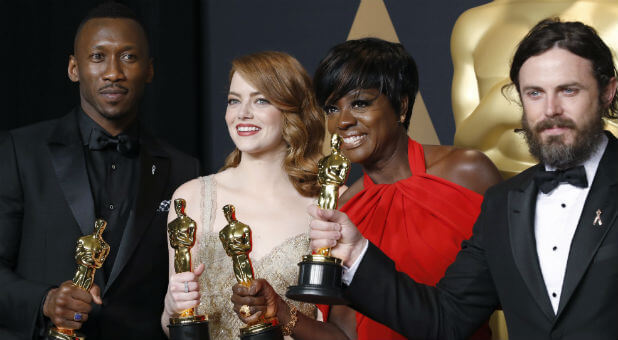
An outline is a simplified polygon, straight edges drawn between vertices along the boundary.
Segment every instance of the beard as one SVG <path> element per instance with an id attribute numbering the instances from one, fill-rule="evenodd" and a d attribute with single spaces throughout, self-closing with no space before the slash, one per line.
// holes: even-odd
<path id="1" fill-rule="evenodd" d="M 529 148 L 529 152 L 538 160 L 544 164 L 557 169 L 564 169 L 575 166 L 584 162 L 590 157 L 602 140 L 604 124 L 600 109 L 595 114 L 578 126 L 570 119 L 560 116 L 545 119 L 534 126 L 530 126 L 527 120 L 525 110 L 522 119 L 522 131 Z M 574 130 L 576 133 L 572 144 L 566 144 L 564 135 L 549 136 L 544 142 L 541 136 L 541 132 L 552 127 L 568 128 Z"/>

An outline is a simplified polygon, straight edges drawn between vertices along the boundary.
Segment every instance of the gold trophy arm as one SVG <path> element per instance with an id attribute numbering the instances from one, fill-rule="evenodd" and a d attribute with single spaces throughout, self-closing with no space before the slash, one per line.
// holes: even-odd
<path id="1" fill-rule="evenodd" d="M 106 244 L 106 246 L 104 250 L 104 254 L 101 256 L 101 260 L 100 261 L 102 266 L 103 263 L 107 258 L 110 252 L 110 246 Z"/>

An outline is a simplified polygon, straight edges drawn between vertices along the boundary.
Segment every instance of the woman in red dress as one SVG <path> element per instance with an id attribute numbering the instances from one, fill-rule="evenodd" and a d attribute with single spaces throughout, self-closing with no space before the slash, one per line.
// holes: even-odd
<path id="1" fill-rule="evenodd" d="M 435 285 L 443 275 L 449 264 L 453 262 L 462 241 L 472 236 L 472 226 L 479 212 L 483 194 L 487 188 L 501 180 L 496 167 L 481 152 L 448 146 L 422 145 L 409 138 L 407 133 L 414 100 L 418 91 L 418 76 L 415 62 L 401 45 L 373 38 L 345 42 L 334 47 L 320 64 L 314 78 L 317 101 L 326 111 L 328 130 L 343 137 L 342 152 L 354 163 L 360 163 L 365 175 L 350 186 L 340 199 L 340 210 L 347 213 L 363 235 L 395 261 L 397 268 L 421 283 Z M 400 334 L 346 307 L 334 305 L 330 310 L 322 309 L 326 319 L 338 325 L 350 338 L 367 339 L 405 339 Z"/>
<path id="2" fill-rule="evenodd" d="M 344 139 L 340 149 L 352 162 L 362 165 L 364 176 L 349 187 L 340 197 L 339 206 L 357 226 L 364 236 L 377 246 L 395 262 L 398 270 L 404 272 L 420 283 L 435 285 L 443 275 L 449 264 L 453 262 L 463 240 L 471 237 L 473 224 L 479 212 L 483 194 L 487 188 L 501 180 L 498 170 L 485 155 L 478 151 L 438 145 L 421 145 L 408 137 L 407 132 L 413 105 L 418 89 L 418 75 L 415 62 L 402 45 L 373 38 L 348 41 L 333 47 L 319 65 L 314 78 L 314 86 L 319 105 L 325 109 L 329 133 L 338 133 Z M 398 333 L 344 306 L 319 306 L 327 323 L 319 329 L 300 320 L 296 327 L 313 328 L 314 339 L 406 339 Z M 254 302 L 246 297 L 245 290 L 239 290 L 233 298 L 238 304 Z M 260 288 L 267 300 L 279 300 L 270 294 L 267 283 L 261 281 Z M 271 302 L 266 304 L 275 311 Z"/>

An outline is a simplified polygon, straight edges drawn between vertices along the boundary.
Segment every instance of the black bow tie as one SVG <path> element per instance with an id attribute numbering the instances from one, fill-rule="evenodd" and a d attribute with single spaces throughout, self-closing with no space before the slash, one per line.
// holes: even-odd
<path id="1" fill-rule="evenodd" d="M 568 183 L 574 186 L 584 188 L 588 186 L 585 169 L 582 165 L 563 170 L 549 171 L 545 171 L 545 169 L 541 169 L 535 173 L 534 180 L 540 191 L 546 194 L 553 190 L 561 183 Z"/>
<path id="2" fill-rule="evenodd" d="M 121 154 L 129 156 L 133 156 L 137 154 L 139 150 L 139 143 L 137 138 L 124 134 L 120 134 L 114 138 L 110 136 L 98 129 L 93 129 L 93 130 L 90 136 L 89 145 L 89 150 L 103 150 L 109 147 L 113 147 Z"/>

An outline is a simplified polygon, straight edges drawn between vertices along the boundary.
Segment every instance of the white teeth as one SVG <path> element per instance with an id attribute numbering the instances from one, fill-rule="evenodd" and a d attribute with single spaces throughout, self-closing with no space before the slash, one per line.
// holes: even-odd
<path id="1" fill-rule="evenodd" d="M 257 127 L 253 127 L 244 126 L 240 127 L 237 127 L 237 130 L 240 132 L 242 132 L 257 131 L 261 129 Z"/>
<path id="2" fill-rule="evenodd" d="M 344 138 L 343 139 L 344 143 L 349 144 L 355 143 L 356 142 L 362 139 L 365 136 L 360 136 L 354 135 L 356 136 L 352 136 Z"/>

